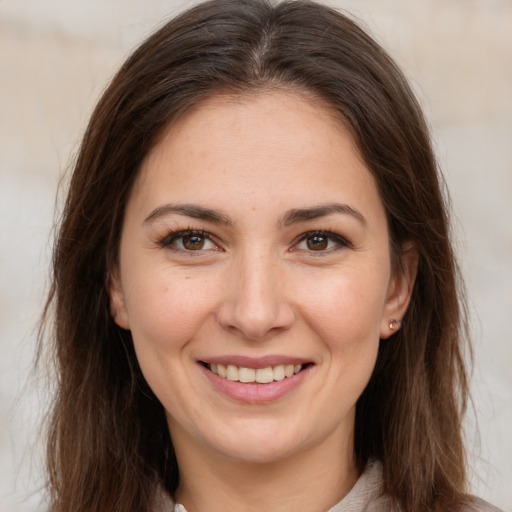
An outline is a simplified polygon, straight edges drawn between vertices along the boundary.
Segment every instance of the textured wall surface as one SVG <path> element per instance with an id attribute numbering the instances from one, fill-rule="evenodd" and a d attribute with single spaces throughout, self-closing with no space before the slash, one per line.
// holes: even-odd
<path id="1" fill-rule="evenodd" d="M 35 345 L 34 330 L 43 300 L 50 250 L 50 238 L 57 185 L 76 149 L 90 111 L 110 76 L 135 45 L 163 20 L 190 3 L 161 0 L 4 0 L 0 1 L 0 500 L 0 512 L 29 512 L 44 509 L 41 492 L 43 482 L 37 425 L 45 406 L 45 391 L 32 373 Z M 475 347 L 474 400 L 479 433 L 474 429 L 475 420 L 469 417 L 468 436 L 474 470 L 474 491 L 508 511 L 512 509 L 512 292 L 512 0 L 341 0 L 328 3 L 348 10 L 365 25 L 402 65 L 422 102 L 433 129 L 438 154 L 452 194 L 458 245 L 469 290 Z"/>

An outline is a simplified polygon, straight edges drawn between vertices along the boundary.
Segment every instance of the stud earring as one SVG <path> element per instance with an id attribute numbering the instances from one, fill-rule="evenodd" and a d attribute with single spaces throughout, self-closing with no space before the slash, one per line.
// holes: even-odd
<path id="1" fill-rule="evenodd" d="M 391 319 L 389 323 L 389 329 L 392 330 L 399 330 L 401 326 L 401 322 L 399 320 L 395 319 Z"/>

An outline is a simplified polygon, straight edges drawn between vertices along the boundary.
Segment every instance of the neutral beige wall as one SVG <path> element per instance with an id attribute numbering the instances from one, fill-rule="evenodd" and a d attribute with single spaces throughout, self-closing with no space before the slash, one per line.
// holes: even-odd
<path id="1" fill-rule="evenodd" d="M 31 366 L 34 349 L 33 330 L 41 305 L 49 254 L 49 234 L 53 220 L 54 197 L 57 183 L 77 145 L 90 110 L 109 77 L 134 45 L 156 25 L 188 3 L 159 0 L 0 0 L 0 440 L 0 512 L 41 510 L 38 489 L 42 484 L 35 425 L 45 397 L 32 377 Z M 457 222 L 457 238 L 472 301 L 476 362 L 473 387 L 480 432 L 480 441 L 472 428 L 469 438 L 474 458 L 476 492 L 507 510 L 512 510 L 512 335 L 512 0 L 341 0 L 328 3 L 347 9 L 362 20 L 405 69 L 425 107 L 434 132 L 438 153 L 450 186 Z"/>

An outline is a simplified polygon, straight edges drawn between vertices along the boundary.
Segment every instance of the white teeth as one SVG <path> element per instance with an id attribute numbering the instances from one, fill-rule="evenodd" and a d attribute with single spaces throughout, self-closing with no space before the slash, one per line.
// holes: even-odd
<path id="1" fill-rule="evenodd" d="M 227 368 L 227 379 L 233 381 L 238 381 L 239 377 L 238 367 L 237 367 L 233 365 L 228 365 Z"/>
<path id="2" fill-rule="evenodd" d="M 233 381 L 238 381 L 244 383 L 253 383 L 255 382 L 263 384 L 270 383 L 274 381 L 279 381 L 291 377 L 301 371 L 303 365 L 277 365 L 273 367 L 268 367 L 255 369 L 243 367 L 238 367 L 234 365 L 210 364 L 209 367 L 212 373 L 216 374 L 223 378 Z"/>
<path id="3" fill-rule="evenodd" d="M 221 364 L 216 364 L 218 365 L 210 365 L 212 366 L 216 366 L 217 368 L 217 372 L 220 377 L 226 378 L 227 376 L 227 370 L 225 365 Z"/>
<path id="4" fill-rule="evenodd" d="M 239 380 L 240 382 L 249 383 L 254 382 L 256 377 L 256 370 L 251 368 L 247 368 L 241 367 L 239 369 Z"/>
<path id="5" fill-rule="evenodd" d="M 273 371 L 272 367 L 268 367 L 264 368 L 261 368 L 256 370 L 256 382 L 264 384 L 265 383 L 269 383 L 273 381 Z"/>
<path id="6" fill-rule="evenodd" d="M 284 365 L 278 365 L 273 368 L 274 378 L 274 380 L 279 381 L 284 379 L 285 377 L 285 369 Z"/>

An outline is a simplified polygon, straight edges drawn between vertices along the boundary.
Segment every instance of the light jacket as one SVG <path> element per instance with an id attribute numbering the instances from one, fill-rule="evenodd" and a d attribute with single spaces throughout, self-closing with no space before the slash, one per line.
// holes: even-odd
<path id="1" fill-rule="evenodd" d="M 383 491 L 383 475 L 381 462 L 376 461 L 369 462 L 364 471 L 352 489 L 341 501 L 326 512 L 393 512 L 391 499 Z M 176 504 L 166 496 L 161 502 L 155 512 L 187 512 L 186 508 L 180 504 Z M 475 497 L 471 508 L 459 512 L 504 512 L 497 508 Z"/>

